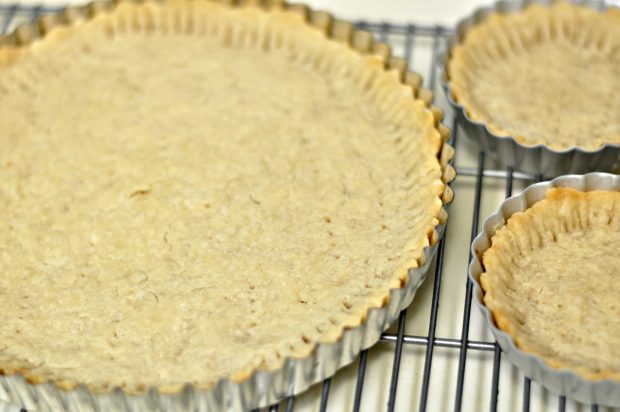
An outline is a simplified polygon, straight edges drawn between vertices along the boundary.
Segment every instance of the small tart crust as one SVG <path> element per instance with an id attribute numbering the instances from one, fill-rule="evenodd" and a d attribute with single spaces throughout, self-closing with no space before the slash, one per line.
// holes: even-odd
<path id="1" fill-rule="evenodd" d="M 620 144 L 620 78 L 620 12 L 612 8 L 602 13 L 581 6 L 560 2 L 551 6 L 531 5 L 521 12 L 512 14 L 494 13 L 467 33 L 463 43 L 454 47 L 448 65 L 448 76 L 454 99 L 463 106 L 472 120 L 486 124 L 490 131 L 499 136 L 513 136 L 518 142 L 528 146 L 542 144 L 554 150 L 562 151 L 577 147 L 592 151 L 606 144 Z"/>
<path id="2" fill-rule="evenodd" d="M 590 380 L 609 379 L 620 380 L 620 360 L 617 355 L 617 349 L 620 345 L 620 255 L 620 192 L 612 191 L 581 192 L 570 188 L 554 188 L 548 191 L 546 198 L 525 211 L 513 214 L 505 225 L 492 236 L 492 245 L 483 255 L 484 272 L 479 279 L 485 293 L 483 302 L 491 311 L 498 327 L 511 335 L 519 348 L 540 356 L 550 366 L 560 369 L 569 369 Z"/>
<path id="3" fill-rule="evenodd" d="M 120 3 L 111 12 L 92 7 L 89 19 L 77 17 L 71 26 L 51 28 L 42 39 L 24 42 L 18 30 L 15 44 L 0 46 L 0 121 L 3 125 L 0 159 L 0 214 L 5 225 L 0 227 L 3 310 L 0 314 L 0 374 L 22 373 L 33 383 L 51 380 L 67 390 L 83 383 L 97 393 L 120 387 L 131 394 L 155 385 L 163 392 L 178 392 L 186 382 L 207 390 L 220 379 L 247 380 L 255 371 L 279 369 L 286 357 L 305 357 L 321 342 L 336 342 L 343 330 L 363 323 L 369 308 L 384 306 L 391 290 L 408 283 L 407 270 L 423 262 L 425 248 L 438 239 L 434 229 L 445 217 L 441 202 L 452 198 L 445 182 L 453 178 L 437 117 L 401 80 L 402 72 L 386 70 L 382 55 L 360 53 L 349 47 L 346 29 L 340 41 L 329 41 L 320 21 L 306 22 L 306 9 L 275 6 L 268 11 L 251 6 L 235 8 L 203 0 L 162 3 Z"/>

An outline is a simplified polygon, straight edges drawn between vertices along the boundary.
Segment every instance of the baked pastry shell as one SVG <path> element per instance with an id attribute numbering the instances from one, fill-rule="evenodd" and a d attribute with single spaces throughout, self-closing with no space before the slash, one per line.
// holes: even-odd
<path id="1" fill-rule="evenodd" d="M 185 384 L 143 388 L 130 392 L 117 387 L 94 387 L 62 381 L 49 381 L 26 370 L 0 370 L 0 399 L 6 399 L 29 410 L 47 411 L 72 410 L 86 411 L 97 410 L 131 411 L 136 410 L 247 410 L 268 405 L 303 391 L 313 384 L 329 377 L 342 367 L 352 362 L 360 352 L 376 343 L 382 334 L 398 317 L 399 313 L 411 303 L 417 289 L 425 279 L 445 228 L 448 207 L 454 195 L 450 185 L 456 174 L 452 164 L 454 150 L 447 142 L 451 132 L 441 123 L 443 112 L 432 105 L 433 93 L 421 88 L 421 76 L 407 71 L 407 64 L 404 59 L 392 57 L 389 46 L 375 41 L 369 32 L 354 29 L 351 23 L 335 19 L 326 12 L 313 11 L 302 5 L 289 5 L 277 0 L 259 1 L 225 1 L 230 4 L 254 4 L 265 8 L 284 7 L 302 14 L 308 23 L 325 33 L 328 38 L 345 43 L 361 53 L 380 56 L 386 69 L 397 73 L 402 83 L 412 88 L 412 99 L 421 100 L 433 116 L 436 130 L 442 138 L 442 145 L 437 154 L 442 169 L 443 193 L 441 197 L 442 205 L 435 228 L 428 234 L 429 246 L 424 248 L 422 258 L 415 262 L 418 267 L 408 269 L 408 281 L 391 290 L 378 307 L 370 307 L 357 324 L 345 326 L 340 335 L 329 341 L 319 342 L 305 356 L 284 358 L 278 368 L 266 370 L 259 368 L 238 373 L 214 384 L 204 386 Z M 90 19 L 103 11 L 113 8 L 117 2 L 96 1 L 81 7 L 70 7 L 57 14 L 43 16 L 36 22 L 20 26 L 10 35 L 0 36 L 0 44 L 20 45 L 30 43 L 56 27 Z"/>
<path id="2" fill-rule="evenodd" d="M 478 8 L 474 13 L 458 22 L 453 33 L 447 38 L 446 47 L 438 54 L 437 63 L 439 70 L 439 79 L 447 100 L 457 118 L 458 123 L 481 150 L 497 159 L 504 165 L 529 173 L 552 177 L 572 173 L 580 174 L 596 171 L 608 172 L 617 169 L 620 163 L 620 144 L 606 144 L 592 151 L 577 147 L 564 150 L 555 150 L 543 144 L 527 145 L 520 142 L 513 136 L 497 135 L 486 123 L 474 120 L 470 116 L 467 109 L 455 99 L 448 74 L 448 68 L 453 48 L 462 42 L 469 31 L 495 13 L 505 14 L 518 13 L 530 5 L 534 4 L 551 5 L 555 0 L 526 0 L 524 1 L 500 1 L 489 7 Z M 563 0 L 571 3 L 602 11 L 612 7 L 610 3 L 600 0 Z"/>
<path id="3" fill-rule="evenodd" d="M 498 209 L 485 220 L 482 226 L 482 231 L 474 240 L 471 247 L 472 259 L 469 266 L 468 275 L 474 286 L 474 304 L 478 307 L 497 342 L 510 361 L 518 367 L 523 374 L 554 392 L 584 403 L 620 406 L 620 382 L 613 379 L 589 380 L 569 369 L 557 369 L 546 364 L 540 356 L 519 349 L 510 335 L 497 327 L 492 314 L 483 301 L 484 293 L 480 283 L 480 276 L 483 272 L 482 257 L 484 253 L 491 245 L 491 239 L 495 232 L 502 228 L 513 214 L 524 211 L 539 201 L 544 199 L 548 190 L 555 187 L 568 187 L 582 191 L 605 190 L 620 191 L 620 175 L 597 172 L 584 175 L 564 175 L 550 181 L 531 185 L 521 193 L 505 200 Z"/>

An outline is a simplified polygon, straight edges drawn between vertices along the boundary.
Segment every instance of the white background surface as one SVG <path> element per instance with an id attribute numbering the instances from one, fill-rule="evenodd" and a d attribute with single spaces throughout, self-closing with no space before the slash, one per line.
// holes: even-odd
<path id="1" fill-rule="evenodd" d="M 351 20 L 364 19 L 376 21 L 387 20 L 395 22 L 417 22 L 451 24 L 455 22 L 457 18 L 471 11 L 476 5 L 488 3 L 483 0 L 389 0 L 385 1 L 377 0 L 338 0 L 334 1 L 324 0 L 302 0 L 301 2 L 309 5 L 316 9 L 320 9 L 334 13 L 339 17 Z M 19 4 L 38 4 L 61 5 L 86 3 L 82 0 L 21 0 Z M 15 2 L 11 0 L 0 0 L 0 4 L 8 4 Z"/>
<path id="2" fill-rule="evenodd" d="M 474 178 L 459 177 L 454 184 L 456 199 L 451 209 L 437 331 L 437 337 L 460 338 L 472 211 Z M 352 0 L 329 1 L 325 0 L 308 0 L 304 2 L 314 8 L 329 11 L 341 18 L 352 20 L 362 19 L 374 22 L 384 21 L 430 25 L 439 24 L 451 26 L 460 18 L 472 12 L 474 8 L 487 2 L 479 0 L 394 0 L 390 1 Z M 453 409 L 458 359 L 458 350 L 435 348 L 428 404 L 428 411 L 445 411 Z M 364 386 L 363 411 L 385 410 L 393 355 L 393 344 L 380 343 L 371 351 Z M 489 410 L 490 397 L 492 353 L 469 352 L 463 406 L 466 411 Z M 405 345 L 400 372 L 397 400 L 397 411 L 417 410 L 422 379 L 425 347 Z M 521 411 L 523 377 L 504 359 L 501 366 L 499 411 Z M 427 335 L 433 279 L 431 276 L 420 289 L 408 314 L 406 334 Z M 357 368 L 355 364 L 341 371 L 333 381 L 328 404 L 328 411 L 351 410 Z M 481 220 L 496 209 L 504 194 L 503 181 L 486 179 Z M 557 410 L 558 398 L 532 383 L 531 411 Z M 430 41 L 417 43 L 413 68 L 428 77 L 431 45 Z M 317 411 L 320 397 L 320 385 L 316 385 L 310 391 L 296 398 L 295 411 Z M 470 340 L 490 340 L 489 335 L 475 306 L 472 311 Z M 458 165 L 474 166 L 475 151 L 461 134 L 458 152 Z M 80 4 L 80 0 L 26 0 L 22 4 Z M 567 401 L 567 411 L 587 411 L 589 406 L 577 405 Z M 438 104 L 445 106 L 442 92 L 438 91 Z M 523 186 L 515 183 L 515 193 Z M 13 3 L 6 0 L 0 0 L 0 3 Z"/>

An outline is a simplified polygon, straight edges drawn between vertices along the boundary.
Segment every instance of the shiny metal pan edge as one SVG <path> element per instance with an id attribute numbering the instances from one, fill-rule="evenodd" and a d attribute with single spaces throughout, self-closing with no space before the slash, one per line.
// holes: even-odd
<path id="1" fill-rule="evenodd" d="M 449 104 L 452 108 L 460 125 L 480 149 L 494 157 L 504 165 L 529 173 L 551 177 L 571 173 L 586 173 L 594 171 L 609 172 L 620 166 L 620 144 L 606 144 L 595 150 L 590 151 L 577 147 L 559 151 L 542 144 L 528 146 L 518 142 L 513 136 L 499 136 L 489 129 L 485 123 L 471 119 L 466 108 L 457 102 L 453 96 L 447 70 L 452 48 L 461 42 L 472 28 L 486 19 L 490 14 L 497 13 L 505 14 L 518 12 L 532 4 L 550 5 L 555 0 L 527 0 L 523 1 L 505 0 L 496 3 L 492 6 L 478 8 L 472 14 L 458 22 L 453 33 L 447 39 L 446 46 L 438 55 L 436 62 L 439 69 L 439 80 Z M 598 0 L 565 0 L 571 3 L 602 11 L 615 6 L 609 2 Z"/>
<path id="2" fill-rule="evenodd" d="M 570 187 L 581 191 L 604 190 L 620 191 L 620 176 L 606 173 L 590 173 L 585 175 L 565 175 L 547 182 L 533 184 L 519 194 L 506 199 L 497 210 L 484 221 L 481 232 L 474 240 L 471 247 L 472 259 L 469 266 L 468 275 L 474 287 L 473 291 L 474 303 L 481 312 L 486 323 L 502 350 L 511 362 L 517 366 L 524 375 L 541 384 L 553 392 L 584 403 L 620 406 L 620 382 L 609 379 L 593 381 L 585 379 L 569 369 L 555 369 L 545 364 L 540 356 L 525 352 L 518 348 L 511 336 L 497 327 L 490 311 L 482 301 L 483 295 L 479 279 L 482 272 L 481 257 L 491 244 L 491 239 L 495 232 L 505 225 L 509 217 L 515 213 L 523 211 L 544 198 L 548 190 L 555 187 Z"/>

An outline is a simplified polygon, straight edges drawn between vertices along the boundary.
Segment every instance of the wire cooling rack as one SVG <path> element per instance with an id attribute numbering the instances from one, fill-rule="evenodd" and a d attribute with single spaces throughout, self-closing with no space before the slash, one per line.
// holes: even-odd
<path id="1" fill-rule="evenodd" d="M 429 275 L 410 308 L 402 311 L 396 324 L 382 336 L 378 344 L 361 354 L 353 364 L 302 394 L 288 398 L 265 409 L 269 411 L 373 411 L 378 410 L 399 411 L 495 410 L 518 411 L 543 410 L 608 411 L 612 409 L 592 405 L 582 405 L 552 394 L 518 373 L 516 368 L 503 359 L 501 351 L 490 336 L 477 312 L 472 312 L 472 288 L 467 276 L 470 243 L 478 232 L 480 221 L 497 207 L 502 198 L 542 178 L 507 169 L 500 169 L 462 137 L 437 84 L 436 57 L 451 29 L 445 27 L 420 24 L 401 24 L 356 22 L 357 28 L 372 31 L 379 40 L 391 44 L 395 55 L 404 56 L 413 70 L 425 76 L 425 87 L 435 92 L 435 104 L 446 110 L 445 123 L 453 130 L 452 143 L 456 148 L 457 178 L 453 185 L 456 193 L 445 238 L 440 243 L 434 265 L 434 272 Z M 60 8 L 14 5 L 0 5 L 0 30 L 7 33 L 21 23 L 32 21 L 44 13 L 58 12 Z"/>

